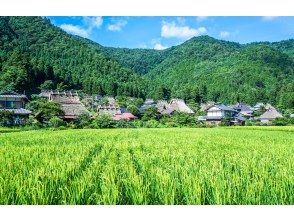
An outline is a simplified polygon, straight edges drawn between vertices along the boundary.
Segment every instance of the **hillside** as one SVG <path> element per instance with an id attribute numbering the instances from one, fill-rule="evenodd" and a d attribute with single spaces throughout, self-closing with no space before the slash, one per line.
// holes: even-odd
<path id="1" fill-rule="evenodd" d="M 267 101 L 286 106 L 293 106 L 293 89 L 294 75 L 293 71 L 294 63 L 292 58 L 278 50 L 266 45 L 240 45 L 240 44 L 217 40 L 206 36 L 202 37 L 194 38 L 175 48 L 167 59 L 162 62 L 146 75 L 151 79 L 157 83 L 154 84 L 161 85 L 165 88 L 170 89 L 171 95 L 190 99 L 194 98 L 197 102 L 202 101 L 213 100 L 230 103 L 238 101 L 244 101 L 252 104 L 258 101 Z"/>
<path id="2" fill-rule="evenodd" d="M 172 97 L 183 98 L 187 101 L 202 102 L 210 100 L 232 103 L 239 101 L 244 101 L 251 104 L 262 101 L 269 102 L 282 108 L 294 108 L 294 76 L 293 39 L 274 43 L 260 42 L 243 45 L 236 43 L 218 40 L 208 36 L 195 37 L 181 44 L 162 51 L 147 49 L 133 49 L 104 47 L 87 39 L 68 34 L 59 28 L 52 25 L 48 19 L 37 17 L 0 17 L 0 90 L 15 90 L 19 92 L 34 93 L 39 91 L 39 87 L 50 87 L 62 89 L 80 89 L 87 93 L 114 95 L 124 95 L 140 97 L 152 97 L 156 99 L 168 99 Z"/>
<path id="3" fill-rule="evenodd" d="M 55 87 L 58 83 L 60 87 L 71 89 L 82 89 L 88 93 L 97 93 L 113 95 L 122 94 L 136 96 L 142 96 L 144 90 L 142 80 L 134 71 L 124 67 L 117 62 L 104 56 L 96 47 L 62 31 L 61 29 L 52 25 L 49 20 L 38 17 L 0 17 L 0 44 L 1 48 L 0 55 L 1 62 L 0 63 L 0 86 L 1 90 L 15 90 L 19 92 L 27 91 L 28 93 L 37 92 L 40 85 L 46 80 L 52 80 Z"/>

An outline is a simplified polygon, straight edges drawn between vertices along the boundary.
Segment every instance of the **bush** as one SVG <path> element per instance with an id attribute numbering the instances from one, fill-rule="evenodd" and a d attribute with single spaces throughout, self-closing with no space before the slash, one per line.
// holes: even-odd
<path id="1" fill-rule="evenodd" d="M 116 122 L 115 127 L 118 128 L 134 128 L 135 127 L 134 124 L 126 120 L 120 120 Z"/>
<path id="2" fill-rule="evenodd" d="M 156 128 L 160 127 L 160 123 L 157 121 L 153 119 L 150 120 L 144 123 L 144 127 L 149 128 Z"/>
<path id="3" fill-rule="evenodd" d="M 78 128 L 82 128 L 91 127 L 91 125 L 93 120 L 89 114 L 81 114 L 81 116 L 80 114 L 75 122 L 76 127 Z"/>
<path id="4" fill-rule="evenodd" d="M 276 126 L 285 126 L 289 124 L 289 119 L 284 117 L 282 118 L 277 118 L 272 121 L 272 124 Z"/>
<path id="5" fill-rule="evenodd" d="M 106 114 L 105 114 L 97 116 L 93 121 L 92 124 L 94 128 L 113 128 L 115 127 L 115 123 L 112 119 L 111 116 L 110 116 Z"/>
<path id="6" fill-rule="evenodd" d="M 4 110 L 5 111 L 0 111 L 0 126 L 9 126 L 13 125 L 13 116 L 14 114 L 12 112 Z"/>
<path id="7" fill-rule="evenodd" d="M 63 120 L 56 116 L 52 117 L 49 121 L 49 126 L 56 128 L 63 126 L 67 125 L 65 124 L 67 123 L 63 121 Z"/>

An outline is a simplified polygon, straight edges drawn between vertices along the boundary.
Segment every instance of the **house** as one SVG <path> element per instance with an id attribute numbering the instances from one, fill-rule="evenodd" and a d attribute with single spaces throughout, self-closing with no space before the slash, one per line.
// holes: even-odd
<path id="1" fill-rule="evenodd" d="M 97 110 L 98 114 L 107 114 L 111 116 L 115 115 L 116 114 L 121 113 L 119 106 L 116 104 L 100 104 L 102 105 L 98 105 Z"/>
<path id="2" fill-rule="evenodd" d="M 156 105 L 156 107 L 158 111 L 161 115 L 172 115 L 175 111 L 175 110 L 167 101 L 163 100 L 159 100 Z"/>
<path id="3" fill-rule="evenodd" d="M 63 115 L 64 120 L 68 121 L 72 121 L 78 118 L 79 115 L 86 114 L 90 114 L 90 113 L 81 102 L 78 93 L 73 91 L 62 91 L 64 92 L 50 90 L 52 91 L 45 91 L 41 92 L 39 96 L 48 98 L 50 100 L 48 101 L 53 101 L 61 104 L 62 108 L 64 112 L 64 117 Z"/>
<path id="4" fill-rule="evenodd" d="M 234 109 L 238 111 L 240 116 L 248 118 L 252 118 L 253 114 L 253 110 L 255 110 L 250 106 L 244 103 L 238 103 L 232 107 L 234 108 Z"/>
<path id="5" fill-rule="evenodd" d="M 140 114 L 144 114 L 145 110 L 149 108 L 156 108 L 156 104 L 154 100 L 152 99 L 146 99 L 144 103 L 143 104 L 139 109 Z"/>
<path id="6" fill-rule="evenodd" d="M 192 114 L 195 112 L 187 106 L 184 101 L 185 100 L 179 99 L 173 99 L 170 102 L 171 109 L 172 108 L 176 111 L 185 113 Z"/>
<path id="7" fill-rule="evenodd" d="M 136 119 L 137 117 L 132 114 L 133 113 L 126 112 L 124 113 L 118 113 L 114 115 L 112 119 L 116 121 L 125 120 L 129 121 L 132 120 Z"/>
<path id="8" fill-rule="evenodd" d="M 278 118 L 283 117 L 281 113 L 279 112 L 274 108 L 269 108 L 266 112 L 261 115 L 260 115 L 259 119 L 261 123 L 271 123 L 274 119 Z"/>
<path id="9" fill-rule="evenodd" d="M 239 124 L 243 125 L 244 124 L 246 119 L 238 114 L 238 111 L 234 109 L 227 106 L 220 104 L 222 105 L 215 105 L 207 109 L 207 115 L 208 116 L 199 118 L 200 120 L 204 121 L 204 118 L 207 124 L 219 124 L 227 120 L 231 124 Z"/>
<path id="10" fill-rule="evenodd" d="M 17 92 L 3 92 L 5 93 L 0 93 L 0 111 L 8 111 L 13 112 L 14 116 L 13 120 L 14 120 L 13 124 L 21 124 L 25 123 L 25 121 L 32 112 L 26 109 L 25 110 L 25 105 L 28 101 L 28 99 L 26 95 L 15 93 Z"/>
<path id="11" fill-rule="evenodd" d="M 216 104 L 215 103 L 214 101 L 209 101 L 206 103 L 202 103 L 200 106 L 200 111 L 205 112 L 206 110 Z"/>
<path id="12" fill-rule="evenodd" d="M 261 110 L 261 108 L 264 108 L 265 104 L 263 103 L 256 103 L 256 104 L 253 108 L 254 112 L 255 111 Z"/>

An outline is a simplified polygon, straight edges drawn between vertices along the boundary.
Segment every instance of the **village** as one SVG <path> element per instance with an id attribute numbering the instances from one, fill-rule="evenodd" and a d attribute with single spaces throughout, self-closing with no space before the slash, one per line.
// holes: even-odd
<path id="1" fill-rule="evenodd" d="M 253 106 L 243 103 L 237 103 L 233 105 L 227 105 L 211 101 L 200 105 L 200 109 L 196 112 L 190 107 L 182 99 L 160 100 L 147 99 L 143 101 L 139 101 L 134 98 L 129 97 L 128 101 L 138 101 L 131 107 L 125 105 L 117 96 L 116 98 L 108 96 L 94 95 L 90 96 L 86 95 L 81 96 L 77 91 L 60 91 L 48 90 L 34 96 L 49 102 L 59 103 L 63 112 L 60 119 L 67 123 L 73 123 L 83 116 L 87 116 L 85 120 L 90 120 L 96 117 L 102 116 L 106 116 L 111 120 L 115 122 L 130 122 L 138 120 L 148 121 L 151 120 L 155 121 L 161 118 L 171 118 L 175 115 L 180 114 L 184 115 L 190 119 L 193 124 L 210 126 L 221 125 L 250 125 L 250 123 L 254 123 L 258 125 L 271 125 L 276 120 L 286 117 L 293 119 L 294 114 L 283 116 L 275 107 L 268 103 L 257 103 Z M 0 94 L 0 114 L 4 112 L 9 112 L 12 120 L 7 123 L 7 118 L 2 119 L 1 125 L 25 125 L 30 117 L 36 116 L 38 113 L 29 108 L 30 101 L 26 95 L 13 92 L 4 92 Z"/>

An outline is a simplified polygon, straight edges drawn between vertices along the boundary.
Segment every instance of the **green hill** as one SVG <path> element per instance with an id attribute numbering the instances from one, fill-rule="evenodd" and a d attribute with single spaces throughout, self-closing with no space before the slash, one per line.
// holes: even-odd
<path id="1" fill-rule="evenodd" d="M 82 89 L 86 92 L 91 93 L 97 93 L 115 95 L 120 94 L 136 96 L 142 96 L 144 91 L 142 80 L 136 73 L 128 68 L 124 67 L 117 62 L 106 57 L 94 46 L 74 36 L 68 34 L 59 28 L 52 25 L 49 20 L 38 17 L 0 17 L 0 60 L 0 90 L 15 90 L 21 92 L 25 90 L 30 93 L 38 91 L 38 87 L 46 80 L 52 80 L 55 86 L 59 83 L 63 83 L 68 89 Z"/>
<path id="2" fill-rule="evenodd" d="M 38 92 L 41 85 L 44 89 L 44 82 L 50 80 L 49 85 L 54 88 L 67 89 L 80 89 L 87 93 L 95 93 L 113 95 L 124 95 L 140 97 L 152 97 L 158 99 L 176 97 L 200 103 L 209 100 L 231 103 L 242 101 L 252 104 L 259 101 L 270 102 L 283 108 L 294 108 L 294 75 L 293 71 L 294 65 L 294 39 L 274 43 L 266 42 L 260 42 L 242 45 L 237 43 L 218 40 L 208 36 L 195 37 L 181 44 L 162 51 L 147 49 L 133 49 L 104 47 L 87 39 L 68 34 L 59 28 L 52 25 L 48 19 L 39 17 L 0 17 L 0 90 L 14 90 L 21 92 L 33 93 Z"/>

